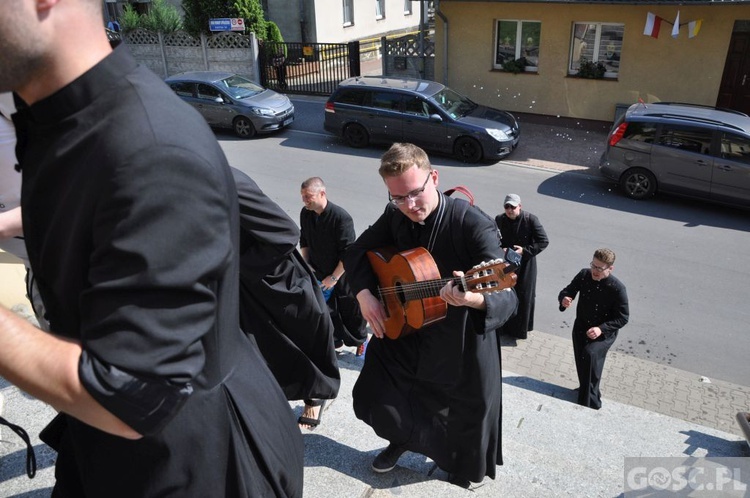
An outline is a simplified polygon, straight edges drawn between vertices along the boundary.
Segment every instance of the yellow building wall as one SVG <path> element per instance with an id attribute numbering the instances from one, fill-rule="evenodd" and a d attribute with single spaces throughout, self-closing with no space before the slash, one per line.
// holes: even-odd
<path id="1" fill-rule="evenodd" d="M 579 5 L 477 2 L 440 2 L 440 8 L 448 20 L 448 50 L 447 84 L 480 103 L 510 111 L 606 121 L 613 121 L 616 104 L 637 102 L 676 101 L 715 106 L 735 19 L 750 19 L 750 6 L 604 5 Z M 619 74 L 617 80 L 591 80 L 568 76 L 569 54 L 573 22 L 625 23 Z M 514 74 L 493 69 L 495 21 L 500 19 L 542 21 L 538 73 Z M 672 24 L 662 23 L 659 39 L 643 35 L 648 11 L 672 22 L 680 10 L 680 24 L 699 19 L 704 20 L 698 36 L 688 39 L 688 25 L 682 26 L 676 39 L 671 37 Z M 436 80 L 443 82 L 445 54 L 445 24 L 436 15 Z"/>

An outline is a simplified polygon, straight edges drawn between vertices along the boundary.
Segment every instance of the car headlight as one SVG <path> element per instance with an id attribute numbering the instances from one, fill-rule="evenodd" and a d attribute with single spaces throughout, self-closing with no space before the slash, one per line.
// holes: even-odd
<path id="1" fill-rule="evenodd" d="M 509 138 L 507 134 L 503 131 L 498 129 L 487 129 L 488 134 L 496 140 L 501 141 L 507 141 Z"/>
<path id="2" fill-rule="evenodd" d="M 275 114 L 271 109 L 263 108 L 253 108 L 252 111 L 256 114 L 262 116 L 275 116 Z"/>

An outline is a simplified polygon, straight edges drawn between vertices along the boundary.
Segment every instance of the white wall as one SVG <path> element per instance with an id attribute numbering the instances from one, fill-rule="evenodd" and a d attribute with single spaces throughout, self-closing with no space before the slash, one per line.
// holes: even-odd
<path id="1" fill-rule="evenodd" d="M 379 36 L 386 33 L 400 31 L 409 31 L 418 29 L 420 22 L 420 2 L 412 2 L 412 15 L 404 15 L 404 0 L 385 0 L 385 18 L 376 20 L 376 0 L 353 0 L 354 8 L 354 23 L 350 26 L 343 26 L 343 0 L 316 0 L 315 5 L 315 21 L 317 28 L 317 42 L 324 42 L 339 43 Z"/>

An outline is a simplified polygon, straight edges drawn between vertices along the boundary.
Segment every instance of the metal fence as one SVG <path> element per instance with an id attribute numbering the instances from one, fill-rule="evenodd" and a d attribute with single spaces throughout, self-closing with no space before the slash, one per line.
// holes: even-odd
<path id="1" fill-rule="evenodd" d="M 259 42 L 259 52 L 258 63 L 260 71 L 260 81 L 263 86 L 286 93 L 296 94 L 329 95 L 335 90 L 339 82 L 351 77 L 360 75 L 360 57 L 359 42 L 355 41 L 342 44 L 286 42 Z"/>

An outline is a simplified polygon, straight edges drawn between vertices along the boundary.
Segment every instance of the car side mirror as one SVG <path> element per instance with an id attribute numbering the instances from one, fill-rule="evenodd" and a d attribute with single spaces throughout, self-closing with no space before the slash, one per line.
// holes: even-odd
<path id="1" fill-rule="evenodd" d="M 223 103 L 225 102 L 222 96 L 216 96 L 213 100 L 213 102 L 218 103 Z"/>
<path id="2" fill-rule="evenodd" d="M 438 114 L 432 114 L 429 116 L 429 120 L 435 122 L 441 122 L 443 121 L 442 117 Z"/>

